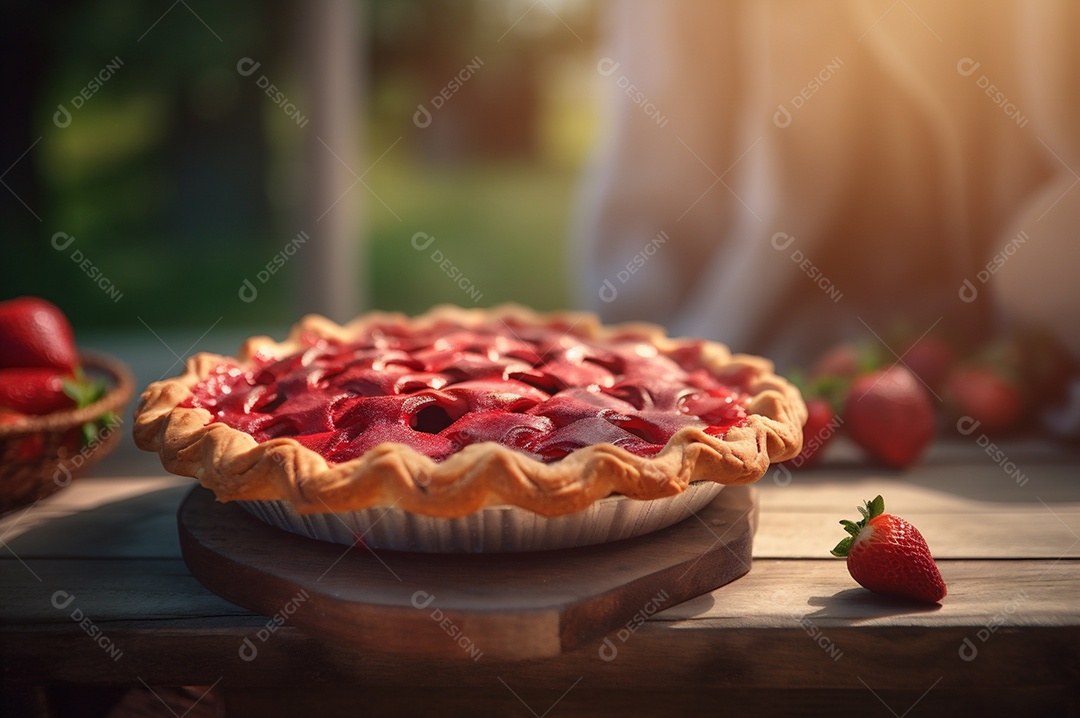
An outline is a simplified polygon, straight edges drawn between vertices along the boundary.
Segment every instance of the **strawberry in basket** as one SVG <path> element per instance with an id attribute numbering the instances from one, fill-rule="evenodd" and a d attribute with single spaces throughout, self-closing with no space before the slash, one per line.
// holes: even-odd
<path id="1" fill-rule="evenodd" d="M 69 321 L 55 305 L 36 297 L 21 297 L 0 302 L 0 514 L 35 502 L 67 486 L 72 479 L 115 447 L 120 439 L 118 414 L 130 399 L 133 385 L 129 370 L 121 362 L 103 355 L 78 353 Z"/>
<path id="2" fill-rule="evenodd" d="M 0 408 L 6 409 L 9 423 L 12 412 L 27 415 L 43 415 L 62 410 L 88 406 L 103 396 L 107 387 L 103 381 L 87 381 L 80 365 L 72 328 L 64 314 L 52 303 L 36 297 L 21 297 L 0 303 Z M 91 421 L 82 427 L 86 442 L 92 441 L 96 428 Z M 114 423 L 115 416 L 102 416 L 105 423 Z"/>

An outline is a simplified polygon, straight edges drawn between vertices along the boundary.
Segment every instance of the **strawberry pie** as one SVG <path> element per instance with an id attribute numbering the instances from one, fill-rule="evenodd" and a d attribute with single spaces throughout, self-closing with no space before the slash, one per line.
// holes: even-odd
<path id="1" fill-rule="evenodd" d="M 490 506 L 512 505 L 546 516 L 570 515 L 611 494 L 646 500 L 679 495 L 694 481 L 741 484 L 758 480 L 772 463 L 798 454 L 806 409 L 798 393 L 762 358 L 731 354 L 723 345 L 698 339 L 670 339 L 655 325 L 633 324 L 605 327 L 589 314 L 539 314 L 513 305 L 487 310 L 440 307 L 416 318 L 373 312 L 342 327 L 320 316 L 306 316 L 281 344 L 266 337 L 249 338 L 236 358 L 197 353 L 181 376 L 149 385 L 136 411 L 135 438 L 140 448 L 158 452 L 168 471 L 197 478 L 223 501 L 285 500 L 302 513 L 348 512 L 383 505 L 433 517 L 461 517 Z"/>

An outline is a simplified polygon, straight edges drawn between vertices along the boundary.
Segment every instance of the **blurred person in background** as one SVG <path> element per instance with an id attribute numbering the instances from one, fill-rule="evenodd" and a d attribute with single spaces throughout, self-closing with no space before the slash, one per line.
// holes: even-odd
<path id="1" fill-rule="evenodd" d="M 616 0 L 606 6 L 608 26 L 596 69 L 611 98 L 609 120 L 586 186 L 572 265 L 578 269 L 579 302 L 609 321 L 640 319 L 665 324 L 673 334 L 703 336 L 773 358 L 782 366 L 806 365 L 837 340 L 878 336 L 888 344 L 898 322 L 907 326 L 911 341 L 928 331 L 968 348 L 1017 326 L 1044 326 L 1077 357 L 1080 353 L 1080 243 L 1076 238 L 1080 209 L 1080 47 L 1074 40 L 1080 5 L 1066 0 L 929 2 L 677 0 L 657 4 Z M 888 347 L 902 357 L 907 345 Z"/>

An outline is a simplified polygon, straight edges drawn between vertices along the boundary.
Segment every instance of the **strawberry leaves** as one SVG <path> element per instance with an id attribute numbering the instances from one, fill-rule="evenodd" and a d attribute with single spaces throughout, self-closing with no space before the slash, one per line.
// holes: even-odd
<path id="1" fill-rule="evenodd" d="M 78 410 L 94 403 L 104 396 L 108 388 L 106 382 L 101 379 L 92 380 L 87 377 L 81 367 L 76 367 L 74 374 L 74 379 L 64 379 L 64 393 L 74 401 Z M 119 420 L 115 413 L 110 411 L 103 414 L 96 419 L 84 423 L 81 428 L 82 433 L 83 445 L 87 446 L 95 441 L 99 433 L 99 428 L 104 429 L 118 424 Z"/>
<path id="2" fill-rule="evenodd" d="M 851 380 L 847 377 L 831 374 L 808 378 L 801 369 L 793 369 L 787 373 L 786 377 L 800 392 L 804 399 L 820 398 L 826 401 L 837 415 L 841 413 L 847 396 L 850 390 Z"/>
<path id="3" fill-rule="evenodd" d="M 868 501 L 864 505 L 856 507 L 863 518 L 858 522 L 847 520 L 840 520 L 840 523 L 850 535 L 841 540 L 831 552 L 832 556 L 843 557 L 848 556 L 852 544 L 854 540 L 871 519 L 884 513 L 884 503 L 882 495 L 878 495 L 875 499 Z"/>
<path id="4" fill-rule="evenodd" d="M 838 557 L 846 557 L 849 552 L 853 541 L 858 529 L 856 529 L 856 533 L 851 536 L 848 536 L 841 540 L 831 552 L 832 555 Z M 852 530 L 848 527 L 849 532 Z"/>
<path id="5" fill-rule="evenodd" d="M 884 503 L 882 495 L 878 495 L 874 500 L 865 503 L 867 508 L 859 507 L 860 512 L 866 521 L 884 513 Z"/>

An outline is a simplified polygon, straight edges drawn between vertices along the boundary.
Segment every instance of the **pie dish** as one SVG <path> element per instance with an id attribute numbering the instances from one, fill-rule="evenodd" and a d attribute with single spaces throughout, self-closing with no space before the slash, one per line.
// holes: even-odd
<path id="1" fill-rule="evenodd" d="M 713 482 L 695 481 L 682 493 L 658 499 L 639 501 L 616 495 L 601 499 L 574 513 L 548 517 L 514 506 L 487 506 L 463 517 L 445 518 L 420 515 L 392 507 L 375 507 L 348 512 L 300 514 L 288 500 L 236 502 L 251 515 L 279 529 L 310 538 L 345 545 L 355 545 L 360 538 L 367 548 L 426 553 L 501 553 L 550 550 L 594 545 L 645 535 L 680 522 L 704 508 L 716 498 L 724 486 Z"/>
<path id="2" fill-rule="evenodd" d="M 494 507 L 514 507 L 547 517 L 573 515 L 608 497 L 651 500 L 680 495 L 695 481 L 727 485 L 751 483 L 764 475 L 770 463 L 797 455 L 807 410 L 796 388 L 774 373 L 771 362 L 750 355 L 732 355 L 724 345 L 699 339 L 671 339 L 657 326 L 643 324 L 601 325 L 594 315 L 579 313 L 540 314 L 514 304 L 483 310 L 440 306 L 418 317 L 374 312 L 341 326 L 315 314 L 303 318 L 280 344 L 265 336 L 247 339 L 236 358 L 204 353 L 190 357 L 183 375 L 150 384 L 135 411 L 134 437 L 139 448 L 158 452 L 166 470 L 198 479 L 222 501 L 285 502 L 299 515 L 361 511 L 386 506 L 414 515 L 455 519 Z"/>

